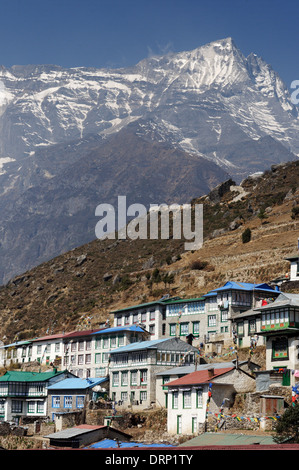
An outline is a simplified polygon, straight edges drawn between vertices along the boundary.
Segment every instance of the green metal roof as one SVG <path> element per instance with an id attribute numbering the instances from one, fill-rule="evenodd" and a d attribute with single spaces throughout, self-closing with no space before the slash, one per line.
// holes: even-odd
<path id="1" fill-rule="evenodd" d="M 7 371 L 4 375 L 0 377 L 0 382 L 39 382 L 46 381 L 50 379 L 55 376 L 62 374 L 63 372 L 52 371 L 46 372 L 38 372 L 16 371 Z"/>
<path id="2" fill-rule="evenodd" d="M 189 446 L 222 446 L 251 445 L 255 444 L 270 445 L 275 444 L 275 443 L 272 437 L 268 435 L 256 435 L 244 434 L 222 433 L 221 432 L 209 433 L 207 432 L 195 437 L 192 439 L 181 444 L 180 447 Z"/>
<path id="3" fill-rule="evenodd" d="M 181 299 L 166 298 L 162 300 L 162 299 L 146 303 L 131 306 L 111 311 L 110 313 L 114 313 L 126 311 L 136 309 L 147 307 L 151 305 L 162 305 L 176 303 L 182 303 L 194 301 L 204 300 L 204 297 L 198 297 L 200 298 L 195 298 L 185 299 L 181 298 Z"/>

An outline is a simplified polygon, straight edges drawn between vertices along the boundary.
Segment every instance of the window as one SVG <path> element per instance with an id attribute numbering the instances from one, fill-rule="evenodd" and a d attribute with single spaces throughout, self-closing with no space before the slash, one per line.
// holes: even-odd
<path id="1" fill-rule="evenodd" d="M 191 391 L 184 391 L 183 394 L 183 408 L 191 408 Z"/>
<path id="2" fill-rule="evenodd" d="M 131 371 L 131 385 L 137 385 L 137 371 Z"/>
<path id="3" fill-rule="evenodd" d="M 60 396 L 52 396 L 52 408 L 59 408 L 60 406 Z"/>
<path id="4" fill-rule="evenodd" d="M 107 349 L 109 346 L 109 338 L 107 337 L 106 336 L 103 340 L 103 349 Z"/>
<path id="5" fill-rule="evenodd" d="M 189 323 L 181 323 L 180 328 L 180 335 L 183 336 L 188 335 L 189 331 Z"/>
<path id="6" fill-rule="evenodd" d="M 84 406 L 84 398 L 86 397 L 82 396 L 77 396 L 76 399 L 76 408 L 83 408 Z"/>
<path id="7" fill-rule="evenodd" d="M 197 408 L 202 408 L 203 406 L 203 393 L 202 389 L 198 389 L 196 392 L 196 404 Z"/>
<path id="8" fill-rule="evenodd" d="M 83 365 L 84 361 L 84 355 L 79 355 L 78 358 L 78 365 Z"/>
<path id="9" fill-rule="evenodd" d="M 87 340 L 86 343 L 86 350 L 91 350 L 91 340 Z"/>
<path id="10" fill-rule="evenodd" d="M 216 315 L 209 315 L 208 318 L 208 326 L 211 327 L 217 326 L 216 325 Z"/>
<path id="11" fill-rule="evenodd" d="M 124 386 L 128 385 L 128 373 L 127 371 L 123 371 L 121 374 L 121 384 Z"/>
<path id="12" fill-rule="evenodd" d="M 28 403 L 27 401 L 27 412 L 30 413 L 35 413 L 35 403 L 37 402 L 33 401 L 29 401 Z"/>
<path id="13" fill-rule="evenodd" d="M 221 321 L 223 322 L 227 322 L 228 320 L 228 310 L 221 310 Z"/>
<path id="14" fill-rule="evenodd" d="M 193 334 L 195 335 L 199 335 L 200 327 L 200 322 L 198 321 L 194 322 L 193 323 Z"/>
<path id="15" fill-rule="evenodd" d="M 142 370 L 140 373 L 140 379 L 141 385 L 147 384 L 147 370 Z"/>
<path id="16" fill-rule="evenodd" d="M 83 351 L 84 349 L 84 341 L 79 341 L 79 343 L 78 347 L 79 351 Z"/>
<path id="17" fill-rule="evenodd" d="M 163 376 L 162 383 L 163 381 L 163 385 L 168 383 L 170 381 L 170 377 L 168 376 Z M 164 390 L 168 390 L 168 387 L 167 386 L 163 386 L 162 389 Z"/>
<path id="18" fill-rule="evenodd" d="M 72 396 L 65 396 L 64 399 L 64 408 L 72 408 Z"/>
<path id="19" fill-rule="evenodd" d="M 90 364 L 91 362 L 91 354 L 86 354 L 85 358 L 85 362 L 86 364 Z"/>
<path id="20" fill-rule="evenodd" d="M 109 353 L 103 353 L 102 356 L 102 361 L 103 363 L 107 363 L 109 359 Z"/>
<path id="21" fill-rule="evenodd" d="M 101 340 L 100 339 L 96 339 L 95 342 L 95 349 L 101 349 Z"/>
<path id="22" fill-rule="evenodd" d="M 140 394 L 140 399 L 141 403 L 142 401 L 146 401 L 147 399 L 147 392 L 145 391 L 141 391 Z"/>
<path id="23" fill-rule="evenodd" d="M 11 409 L 12 413 L 22 413 L 22 408 L 23 402 L 20 400 L 12 400 L 12 405 Z"/>
<path id="24" fill-rule="evenodd" d="M 111 348 L 115 348 L 117 345 L 117 340 L 116 336 L 113 336 L 112 338 L 111 336 L 110 343 Z"/>
<path id="25" fill-rule="evenodd" d="M 116 322 L 117 326 L 122 326 L 122 316 L 117 316 Z"/>
<path id="26" fill-rule="evenodd" d="M 155 333 L 155 325 L 150 325 L 149 328 L 149 333 L 152 335 L 156 334 Z"/>
<path id="27" fill-rule="evenodd" d="M 273 339 L 272 346 L 272 360 L 279 359 L 277 360 L 288 359 L 288 342 L 287 338 L 283 337 L 282 337 L 274 340 Z"/>
<path id="28" fill-rule="evenodd" d="M 172 408 L 174 409 L 178 409 L 178 391 L 174 391 L 172 395 Z"/>
<path id="29" fill-rule="evenodd" d="M 256 332 L 256 321 L 255 319 L 251 319 L 250 321 L 249 319 L 248 325 L 249 333 L 251 333 L 251 334 Z"/>
<path id="30" fill-rule="evenodd" d="M 95 363 L 97 364 L 101 363 L 101 353 L 96 353 L 95 356 Z"/>
<path id="31" fill-rule="evenodd" d="M 119 386 L 119 373 L 117 372 L 113 372 L 112 377 L 112 386 Z"/>
<path id="32" fill-rule="evenodd" d="M 141 315 L 141 321 L 142 323 L 146 323 L 147 316 L 146 312 L 142 312 Z"/>
<path id="33" fill-rule="evenodd" d="M 170 329 L 170 336 L 175 336 L 176 334 L 176 324 L 171 324 L 169 325 Z"/>
<path id="34" fill-rule="evenodd" d="M 44 413 L 44 402 L 41 401 L 37 401 L 36 406 L 37 409 L 36 410 L 37 413 Z"/>
<path id="35" fill-rule="evenodd" d="M 98 377 L 105 377 L 106 375 L 106 369 L 104 368 L 95 368 L 95 376 Z"/>
<path id="36" fill-rule="evenodd" d="M 126 402 L 128 401 L 128 393 L 126 392 L 121 392 L 121 401 Z"/>

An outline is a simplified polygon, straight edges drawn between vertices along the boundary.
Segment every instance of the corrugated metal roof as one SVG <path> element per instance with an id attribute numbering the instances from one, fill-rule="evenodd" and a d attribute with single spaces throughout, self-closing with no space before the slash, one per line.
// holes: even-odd
<path id="1" fill-rule="evenodd" d="M 68 378 L 58 382 L 48 387 L 49 390 L 61 390 L 82 389 L 82 390 L 86 389 L 91 388 L 102 383 L 106 381 L 108 379 L 105 377 L 101 378 L 90 378 L 86 379 L 76 378 Z"/>
<path id="2" fill-rule="evenodd" d="M 160 344 L 166 341 L 168 341 L 164 339 L 161 339 L 157 340 L 151 340 L 138 342 L 130 343 L 130 344 L 110 351 L 110 355 L 111 354 L 130 351 L 147 349 L 154 348 Z"/>
<path id="3" fill-rule="evenodd" d="M 165 370 L 156 374 L 156 376 L 175 375 L 186 375 L 195 372 L 195 363 L 187 366 L 180 366 L 170 369 Z M 222 363 L 212 363 L 202 364 L 196 365 L 197 369 L 196 370 L 199 371 L 205 370 L 213 368 L 215 369 L 230 368 L 234 368 L 236 363 L 232 362 L 224 362 Z M 246 363 L 249 361 L 245 361 L 242 363 Z"/>
<path id="4" fill-rule="evenodd" d="M 111 439 L 103 439 L 103 440 L 93 444 L 85 448 L 91 449 L 102 448 L 100 449 L 119 448 L 117 447 L 124 448 L 130 448 L 135 447 L 150 448 L 154 447 L 155 448 L 161 448 L 165 447 L 169 448 L 173 448 L 174 446 L 167 444 L 154 443 L 150 444 L 146 444 L 138 442 L 130 442 L 118 441 Z"/>
<path id="5" fill-rule="evenodd" d="M 244 282 L 240 282 L 228 281 L 221 287 L 213 290 L 204 295 L 204 297 L 212 296 L 217 294 L 220 291 L 232 289 L 234 290 L 238 290 L 253 291 L 253 290 L 264 291 L 272 293 L 278 293 L 280 292 L 276 290 L 269 286 L 268 284 L 264 283 L 260 284 L 256 284 Z"/>
<path id="6" fill-rule="evenodd" d="M 268 435 L 260 435 L 240 434 L 226 433 L 216 432 L 214 433 L 204 433 L 192 439 L 181 444 L 179 447 L 200 446 L 207 446 L 211 445 L 216 446 L 224 446 L 249 445 L 256 444 L 271 445 L 275 443 L 272 437 Z"/>
<path id="7" fill-rule="evenodd" d="M 76 437 L 93 431 L 99 429 L 107 427 L 108 426 L 88 426 L 80 427 L 82 426 L 78 426 L 76 427 L 68 428 L 61 431 L 57 432 L 44 436 L 45 438 L 56 439 L 68 439 Z"/>
<path id="8" fill-rule="evenodd" d="M 39 372 L 17 371 L 7 371 L 4 375 L 0 377 L 0 382 L 40 382 L 48 380 L 55 376 L 56 376 L 60 375 L 64 373 L 64 371 L 57 372 L 53 371 L 43 372 Z"/>
<path id="9" fill-rule="evenodd" d="M 95 331 L 94 334 L 104 334 L 115 333 L 123 331 L 143 332 L 145 331 L 145 330 L 138 326 L 134 325 L 131 326 L 123 327 L 124 326 L 107 328 L 103 330 Z"/>
<path id="10" fill-rule="evenodd" d="M 163 385 L 169 387 L 175 386 L 192 385 L 206 383 L 210 382 L 216 378 L 234 369 L 234 367 L 230 367 L 219 369 L 215 369 L 211 366 L 210 369 L 214 369 L 212 374 L 209 373 L 209 370 L 196 371 L 186 375 L 180 378 L 170 382 Z"/>

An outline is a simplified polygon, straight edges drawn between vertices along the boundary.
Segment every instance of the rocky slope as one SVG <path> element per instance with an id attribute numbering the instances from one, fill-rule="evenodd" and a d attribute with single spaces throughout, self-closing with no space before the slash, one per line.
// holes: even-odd
<path id="1" fill-rule="evenodd" d="M 193 252 L 184 250 L 184 240 L 117 240 L 93 241 L 57 257 L 13 279 L 0 289 L 0 339 L 5 342 L 32 337 L 50 332 L 68 331 L 77 328 L 96 327 L 109 317 L 109 312 L 115 308 L 157 299 L 166 293 L 183 297 L 199 296 L 229 280 L 256 282 L 266 282 L 283 275 L 290 269 L 285 257 L 296 252 L 299 233 L 298 205 L 299 201 L 299 163 L 295 161 L 274 167 L 258 177 L 246 179 L 239 187 L 230 181 L 217 187 L 207 195 L 192 202 L 204 204 L 204 229 L 205 239 L 202 249 Z M 246 227 L 251 228 L 251 242 L 242 243 L 242 233 Z"/>

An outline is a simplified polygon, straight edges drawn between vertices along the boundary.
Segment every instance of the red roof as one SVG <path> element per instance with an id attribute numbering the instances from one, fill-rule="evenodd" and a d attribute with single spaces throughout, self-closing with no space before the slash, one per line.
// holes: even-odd
<path id="1" fill-rule="evenodd" d="M 83 336 L 90 335 L 101 330 L 103 329 L 101 329 L 97 328 L 98 329 L 93 329 L 77 331 L 70 332 L 63 335 L 63 338 L 67 338 L 78 337 Z M 104 329 L 106 329 L 107 328 L 103 328 L 104 331 Z"/>
<path id="2" fill-rule="evenodd" d="M 214 379 L 234 369 L 234 367 L 227 367 L 229 368 L 211 369 L 193 372 L 173 381 L 163 385 L 167 386 L 174 386 L 191 385 L 209 383 Z"/>

